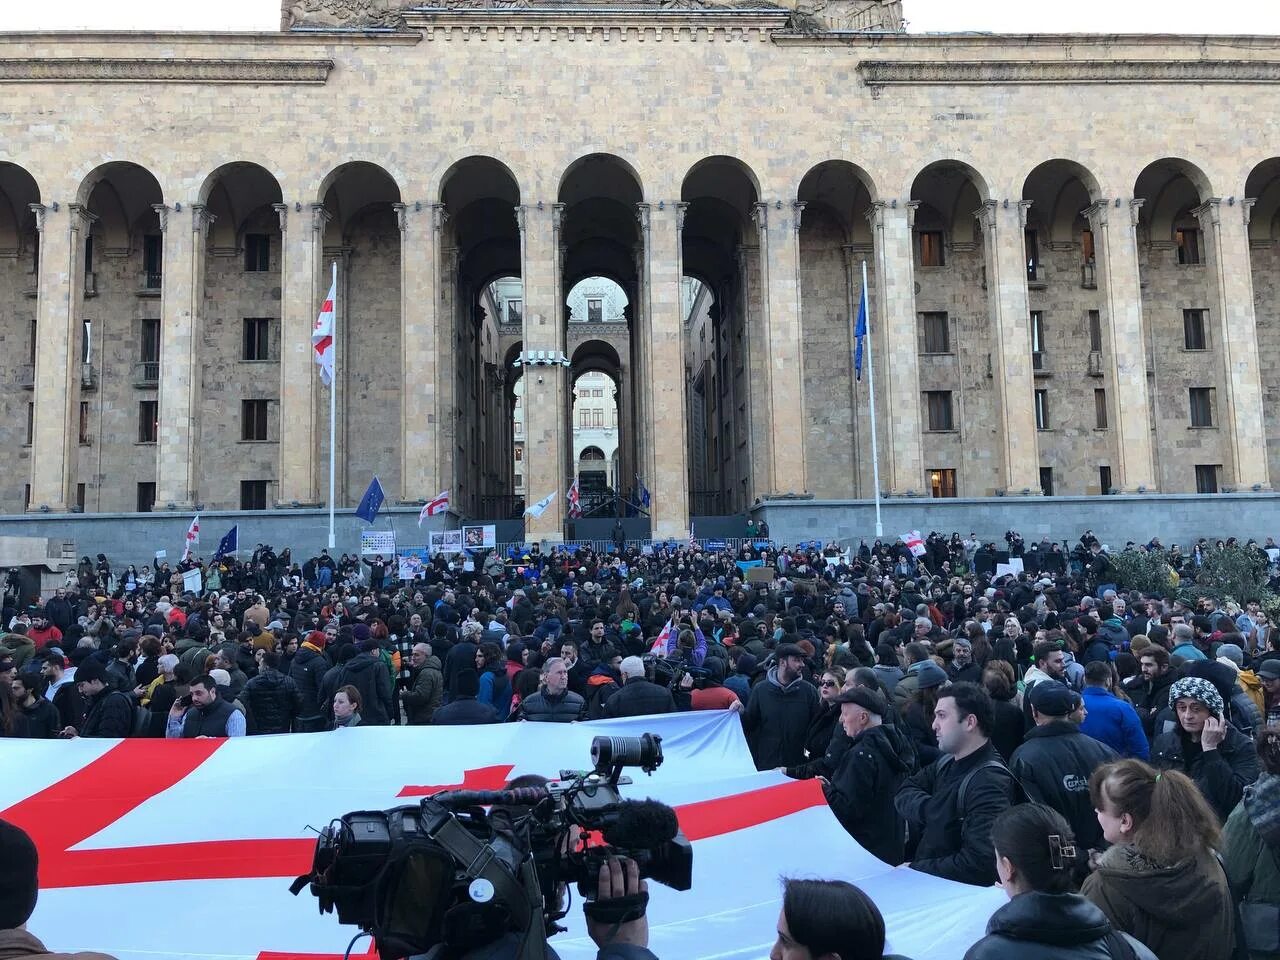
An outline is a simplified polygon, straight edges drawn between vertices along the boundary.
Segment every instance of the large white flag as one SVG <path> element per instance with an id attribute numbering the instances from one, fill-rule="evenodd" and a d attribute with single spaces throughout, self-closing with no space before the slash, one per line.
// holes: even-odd
<path id="1" fill-rule="evenodd" d="M 312 342 L 315 362 L 319 366 L 322 380 L 326 386 L 331 386 L 334 378 L 334 342 L 336 291 L 336 263 L 331 286 L 313 328 Z"/>
<path id="2" fill-rule="evenodd" d="M 558 494 L 558 489 L 538 502 L 526 508 L 524 515 L 536 518 L 540 517 L 550 505 Z"/>
<path id="3" fill-rule="evenodd" d="M 200 524 L 198 513 L 192 521 L 186 534 L 183 556 L 184 561 L 190 556 L 192 546 L 199 543 L 199 536 Z"/>

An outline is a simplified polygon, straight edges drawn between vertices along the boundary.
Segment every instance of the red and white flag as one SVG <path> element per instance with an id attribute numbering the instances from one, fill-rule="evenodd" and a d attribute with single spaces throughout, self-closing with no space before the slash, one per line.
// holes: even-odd
<path id="1" fill-rule="evenodd" d="M 192 521 L 186 534 L 184 547 L 183 560 L 188 559 L 190 555 L 192 546 L 199 543 L 199 535 L 200 525 L 199 514 Z"/>
<path id="2" fill-rule="evenodd" d="M 331 386 L 334 378 L 334 361 L 335 351 L 334 347 L 336 291 L 336 262 L 333 269 L 333 277 L 330 288 L 313 328 L 312 340 L 314 359 L 320 370 L 322 381 L 326 386 Z"/>
<path id="3" fill-rule="evenodd" d="M 689 549 L 696 551 L 700 549 L 698 542 L 695 536 L 694 526 L 691 520 L 690 533 L 688 543 Z"/>
<path id="4" fill-rule="evenodd" d="M 568 508 L 568 515 L 569 519 L 576 519 L 582 517 L 582 512 L 580 502 L 579 481 L 575 478 L 567 493 Z"/>
<path id="5" fill-rule="evenodd" d="M 906 545 L 913 556 L 918 557 L 922 556 L 927 552 L 919 531 L 911 531 L 900 536 L 900 538 Z"/>
<path id="6" fill-rule="evenodd" d="M 449 509 L 449 495 L 448 491 L 443 491 L 435 498 L 427 502 L 422 508 L 419 516 L 418 525 L 421 526 L 425 519 L 428 517 L 443 513 Z"/>

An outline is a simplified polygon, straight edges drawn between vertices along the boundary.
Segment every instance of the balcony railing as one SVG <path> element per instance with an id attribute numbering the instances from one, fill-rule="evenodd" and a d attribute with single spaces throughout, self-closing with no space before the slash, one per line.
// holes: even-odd
<path id="1" fill-rule="evenodd" d="M 1081 287 L 1088 289 L 1096 289 L 1097 285 L 1096 270 L 1096 262 L 1091 259 L 1081 264 Z"/>
<path id="2" fill-rule="evenodd" d="M 160 365 L 158 361 L 140 361 L 134 365 L 134 384 L 138 387 L 149 388 L 158 386 Z"/>
<path id="3" fill-rule="evenodd" d="M 18 372 L 18 379 L 19 385 L 25 389 L 33 389 L 35 381 L 35 363 L 29 363 L 20 365 Z"/>

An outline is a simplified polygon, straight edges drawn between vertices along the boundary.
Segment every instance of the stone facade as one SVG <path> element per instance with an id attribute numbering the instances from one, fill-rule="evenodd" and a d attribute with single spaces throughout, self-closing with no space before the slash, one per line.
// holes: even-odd
<path id="1" fill-rule="evenodd" d="M 0 439 L 12 453 L 0 511 L 131 511 L 153 493 L 158 508 L 310 505 L 327 499 L 328 390 L 317 382 L 308 335 L 338 261 L 338 505 L 354 504 L 375 472 L 393 499 L 415 503 L 450 489 L 456 509 L 477 516 L 513 490 L 512 359 L 528 349 L 547 356 L 525 391 L 525 490 L 564 493 L 574 452 L 569 435 L 572 377 L 590 366 L 619 384 L 619 476 L 645 478 L 657 537 L 687 534 L 689 511 L 733 513 L 769 496 L 868 497 L 873 489 L 868 375 L 858 383 L 848 369 L 863 260 L 867 261 L 881 490 L 892 495 L 1084 494 L 1268 489 L 1280 455 L 1280 339 L 1275 278 L 1280 142 L 1258 118 L 1280 107 L 1280 39 L 1072 36 L 1029 47 L 1020 37 L 884 33 L 895 4 L 810 5 L 454 3 L 430 8 L 307 0 L 286 12 L 311 28 L 266 35 L 0 35 L 8 131 L 0 156 Z M 628 306 L 617 337 L 578 337 L 565 300 L 580 279 L 600 276 L 620 285 Z M 483 299 L 500 278 L 520 277 L 523 303 L 518 335 Z M 562 533 L 563 497 L 529 531 L 538 538 Z M 692 323 L 685 293 L 691 277 L 708 292 Z M 91 321 L 91 353 L 83 363 L 83 323 Z"/>

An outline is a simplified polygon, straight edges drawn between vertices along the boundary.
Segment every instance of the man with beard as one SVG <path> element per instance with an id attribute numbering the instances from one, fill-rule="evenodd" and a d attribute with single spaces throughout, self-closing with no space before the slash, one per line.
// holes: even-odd
<path id="1" fill-rule="evenodd" d="M 761 770 L 798 765 L 804 761 L 805 740 L 810 723 L 821 707 L 817 689 L 803 678 L 804 658 L 802 650 L 794 644 L 786 643 L 777 648 L 777 665 L 769 670 L 766 680 L 753 686 L 743 718 L 743 725 L 757 768 Z"/>
<path id="2" fill-rule="evenodd" d="M 851 741 L 830 779 L 820 778 L 828 804 L 843 826 L 863 848 L 885 862 L 895 866 L 902 862 L 904 841 L 903 824 L 894 807 L 893 799 L 910 767 L 900 735 L 882 721 L 888 708 L 883 695 L 877 691 L 857 686 L 845 689 L 836 699 L 840 706 L 840 724 Z"/>

